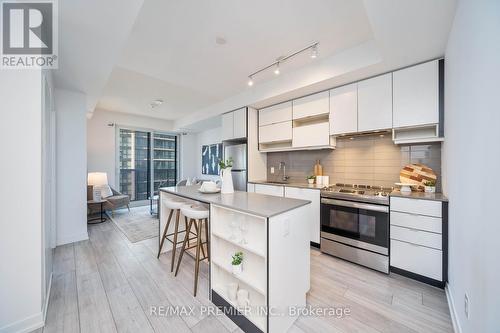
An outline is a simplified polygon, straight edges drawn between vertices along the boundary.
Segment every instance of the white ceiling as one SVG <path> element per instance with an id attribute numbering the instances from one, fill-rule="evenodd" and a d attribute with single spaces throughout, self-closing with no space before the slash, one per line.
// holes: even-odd
<path id="1" fill-rule="evenodd" d="M 369 23 L 361 1 L 318 0 L 272 1 L 261 0 L 249 1 L 220 0 L 214 1 L 184 0 L 180 1 L 145 1 L 118 64 L 121 68 L 146 75 L 143 81 L 151 82 L 155 77 L 162 87 L 166 106 L 162 112 L 155 112 L 155 116 L 171 119 L 176 119 L 189 112 L 222 100 L 247 89 L 247 76 L 259 68 L 271 63 L 278 57 L 297 50 L 315 41 L 320 41 L 318 61 L 343 49 L 352 47 L 373 38 Z M 114 72 L 99 104 L 100 108 L 123 109 L 128 112 L 151 114 L 146 102 L 140 105 L 146 95 L 143 88 L 135 94 L 125 84 L 117 82 Z M 281 66 L 282 72 L 291 71 L 314 62 L 307 53 Z M 274 73 L 270 71 L 255 78 L 256 83 L 273 78 Z M 226 45 L 218 45 L 215 39 L 219 36 L 227 40 Z M 158 90 L 148 95 L 151 100 L 159 97 Z M 175 94 L 170 88 L 175 88 Z M 120 103 L 113 103 L 119 99 Z"/>
<path id="2" fill-rule="evenodd" d="M 192 0 L 175 1 L 171 0 L 110 0 L 95 6 L 105 8 L 96 15 L 89 14 L 89 0 L 74 0 L 61 3 L 61 18 L 60 69 L 55 82 L 87 93 L 91 101 L 99 99 L 98 108 L 172 120 L 181 127 L 245 105 L 263 105 L 316 90 L 330 87 L 443 55 L 455 10 L 455 0 L 260 0 L 249 1 L 217 0 L 206 1 Z M 318 59 L 312 60 L 306 53 L 281 66 L 282 75 L 276 77 L 271 70 L 256 77 L 254 87 L 250 88 L 246 85 L 247 75 L 283 56 L 316 41 L 320 42 Z M 149 107 L 150 102 L 159 98 L 166 102 L 153 110 Z M 215 37 L 223 37 L 228 42 L 224 45 L 217 45 Z M 113 11 L 114 6 L 120 6 L 120 13 Z"/>

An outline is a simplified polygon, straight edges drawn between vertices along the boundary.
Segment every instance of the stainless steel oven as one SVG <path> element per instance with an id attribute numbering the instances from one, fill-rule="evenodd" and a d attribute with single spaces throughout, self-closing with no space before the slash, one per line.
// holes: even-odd
<path id="1" fill-rule="evenodd" d="M 389 208 L 387 205 L 375 204 L 329 198 L 321 198 L 321 251 L 380 271 L 388 273 L 389 265 Z"/>

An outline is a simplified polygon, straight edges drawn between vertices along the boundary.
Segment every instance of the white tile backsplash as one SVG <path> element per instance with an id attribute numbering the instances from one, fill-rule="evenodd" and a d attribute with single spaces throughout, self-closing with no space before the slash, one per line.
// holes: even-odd
<path id="1" fill-rule="evenodd" d="M 293 181 L 305 182 L 305 178 L 312 173 L 315 162 L 318 158 L 323 166 L 324 174 L 330 176 L 330 183 L 351 183 L 387 186 L 394 186 L 394 182 L 399 182 L 399 171 L 406 165 L 412 163 L 422 163 L 432 168 L 438 177 L 437 187 L 439 191 L 441 184 L 441 143 L 410 145 L 395 145 L 389 136 L 381 138 L 376 134 L 373 136 L 357 137 L 353 140 L 346 138 L 337 139 L 337 148 L 333 150 L 305 151 L 267 153 L 268 165 L 268 180 L 276 180 L 283 175 L 277 168 L 281 160 L 286 163 L 287 173 Z M 276 170 L 275 174 L 270 174 L 270 169 L 273 165 Z"/>

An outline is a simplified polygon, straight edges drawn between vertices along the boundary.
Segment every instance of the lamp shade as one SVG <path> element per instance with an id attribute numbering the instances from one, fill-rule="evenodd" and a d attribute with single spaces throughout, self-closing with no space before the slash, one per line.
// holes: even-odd
<path id="1" fill-rule="evenodd" d="M 88 185 L 97 186 L 107 185 L 108 183 L 107 177 L 107 173 L 101 172 L 90 172 L 92 173 L 88 173 Z"/>

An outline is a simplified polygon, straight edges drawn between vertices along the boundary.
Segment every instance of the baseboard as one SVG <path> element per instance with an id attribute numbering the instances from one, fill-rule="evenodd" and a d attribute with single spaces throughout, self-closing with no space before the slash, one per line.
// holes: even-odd
<path id="1" fill-rule="evenodd" d="M 0 328 L 0 333 L 26 333 L 35 330 L 44 326 L 43 312 L 41 311 L 31 316 Z"/>
<path id="2" fill-rule="evenodd" d="M 449 283 L 446 283 L 445 289 L 445 293 L 447 298 L 449 309 L 453 327 L 455 333 L 462 333 L 462 330 L 459 322 L 458 317 L 455 306 L 455 303 L 452 294 L 450 290 Z"/>
<path id="3" fill-rule="evenodd" d="M 88 233 L 86 230 L 84 233 L 76 234 L 71 235 L 63 236 L 57 239 L 57 246 L 76 242 L 86 240 L 90 237 L 88 237 Z"/>

